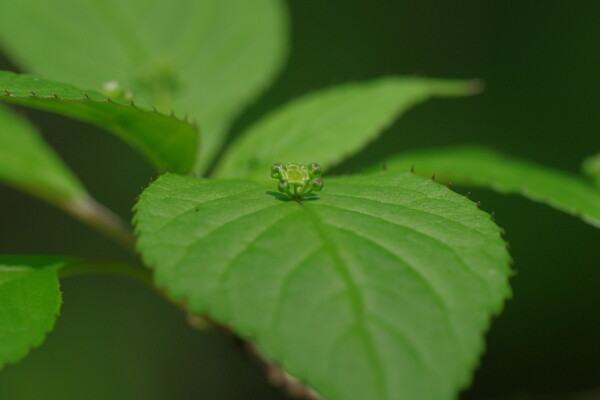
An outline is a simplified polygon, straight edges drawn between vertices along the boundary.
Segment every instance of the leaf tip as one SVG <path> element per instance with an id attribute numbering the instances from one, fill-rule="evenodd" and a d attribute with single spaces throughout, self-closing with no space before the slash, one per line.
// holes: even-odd
<path id="1" fill-rule="evenodd" d="M 469 95 L 474 95 L 481 94 L 485 89 L 485 83 L 483 80 L 479 79 L 472 79 L 474 80 L 470 80 L 467 84 L 467 91 Z"/>

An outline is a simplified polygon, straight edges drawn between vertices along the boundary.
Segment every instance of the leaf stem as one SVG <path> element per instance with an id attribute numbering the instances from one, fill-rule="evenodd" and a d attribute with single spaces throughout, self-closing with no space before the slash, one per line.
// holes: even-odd
<path id="1" fill-rule="evenodd" d="M 135 239 L 128 225 L 121 218 L 91 197 L 88 196 L 84 198 L 62 206 L 69 213 L 75 217 L 106 236 L 127 250 L 135 254 Z"/>

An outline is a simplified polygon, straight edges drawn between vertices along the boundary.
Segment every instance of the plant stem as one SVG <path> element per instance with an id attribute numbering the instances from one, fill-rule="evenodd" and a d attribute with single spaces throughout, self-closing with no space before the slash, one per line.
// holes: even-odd
<path id="1" fill-rule="evenodd" d="M 135 254 L 135 239 L 128 225 L 118 216 L 91 197 L 88 196 L 82 199 L 67 204 L 63 206 L 66 211 L 78 219 L 100 232 L 120 245 L 129 251 Z"/>

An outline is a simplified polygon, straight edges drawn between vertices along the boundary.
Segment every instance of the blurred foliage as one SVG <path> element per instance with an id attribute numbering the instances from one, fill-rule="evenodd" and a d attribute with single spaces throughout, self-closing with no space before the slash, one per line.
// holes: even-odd
<path id="1" fill-rule="evenodd" d="M 333 0 L 326 2 L 291 0 L 292 52 L 287 66 L 273 87 L 234 124 L 233 136 L 264 113 L 297 96 L 335 83 L 368 79 L 391 74 L 415 74 L 448 78 L 483 78 L 487 85 L 484 94 L 467 99 L 439 99 L 410 112 L 363 153 L 338 168 L 337 172 L 360 171 L 361 167 L 400 150 L 465 143 L 487 144 L 511 154 L 576 173 L 583 158 L 599 151 L 600 79 L 597 74 L 600 3 L 585 0 L 545 2 L 506 1 L 424 2 Z M 240 351 L 233 339 L 213 331 L 197 332 L 189 328 L 183 315 L 148 290 L 123 279 L 84 277 L 65 280 L 63 287 L 65 303 L 56 331 L 27 360 L 0 373 L 0 398 L 13 399 L 186 399 L 283 399 L 283 395 L 269 387 L 258 366 Z M 461 396 L 463 400 L 504 398 L 519 393 L 577 393 L 596 387 L 600 364 L 599 331 L 597 313 L 600 256 L 598 252 L 599 231 L 571 217 L 513 196 L 502 196 L 477 188 L 470 198 L 482 201 L 484 210 L 495 211 L 497 222 L 506 229 L 517 273 L 512 279 L 514 295 L 488 335 L 488 350 L 476 374 L 474 385 Z M 153 174 L 151 168 L 127 146 L 91 127 L 37 111 L 27 111 L 50 142 L 98 199 L 127 219 L 136 196 Z M 57 253 L 126 257 L 121 250 L 57 210 L 13 190 L 0 187 L 0 253 Z M 2 69 L 13 69 L 7 59 L 0 62 Z"/>

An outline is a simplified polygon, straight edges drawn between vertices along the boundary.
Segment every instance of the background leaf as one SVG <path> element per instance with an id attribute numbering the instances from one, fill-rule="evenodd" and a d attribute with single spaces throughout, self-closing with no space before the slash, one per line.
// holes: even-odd
<path id="1" fill-rule="evenodd" d="M 504 155 L 486 148 L 474 146 L 466 146 L 410 152 L 396 156 L 386 161 L 386 168 L 390 171 L 407 171 L 414 166 L 415 172 L 427 176 L 435 175 L 437 181 L 450 182 L 455 185 L 488 187 L 498 192 L 519 194 L 534 201 L 547 204 L 557 209 L 580 217 L 589 224 L 600 227 L 600 192 L 578 176 Z M 381 169 L 380 165 L 373 169 Z"/>
<path id="2" fill-rule="evenodd" d="M 17 188 L 51 203 L 87 224 L 99 230 L 128 248 L 133 247 L 133 238 L 130 233 L 130 229 L 121 219 L 90 196 L 73 172 L 67 167 L 53 150 L 45 142 L 34 127 L 24 118 L 0 105 L 0 181 Z"/>
<path id="3" fill-rule="evenodd" d="M 154 267 L 156 280 L 176 299 L 184 299 L 193 311 L 211 315 L 243 336 L 255 340 L 262 352 L 331 400 L 448 399 L 467 384 L 483 346 L 483 333 L 489 324 L 490 314 L 499 312 L 509 289 L 507 283 L 509 257 L 497 226 L 469 200 L 430 180 L 410 174 L 379 173 L 374 175 L 327 180 L 324 190 L 301 205 L 271 190 L 274 186 L 244 182 L 199 179 L 168 174 L 161 177 L 141 195 L 135 218 L 139 237 L 138 246 L 146 263 Z"/>
<path id="4" fill-rule="evenodd" d="M 21 75 L 6 71 L 0 71 L 0 99 L 21 105 L 50 111 L 95 124 L 112 132 L 147 156 L 161 170 L 171 169 L 181 173 L 188 172 L 192 167 L 196 154 L 197 130 L 192 126 L 169 116 L 159 114 L 153 111 L 143 110 L 133 105 L 130 101 L 123 99 L 110 99 L 97 91 L 83 91 L 72 86 L 24 74 Z"/>
<path id="5" fill-rule="evenodd" d="M 433 96 L 455 96 L 471 94 L 478 89 L 471 82 L 408 77 L 404 78 L 392 77 L 379 79 L 370 82 L 346 84 L 310 94 L 295 100 L 267 115 L 241 136 L 224 156 L 216 175 L 220 177 L 249 177 L 260 180 L 270 177 L 266 174 L 273 162 L 312 162 L 316 160 L 326 169 L 357 152 L 374 139 L 400 115 L 409 108 Z"/>
<path id="6" fill-rule="evenodd" d="M 287 19 L 283 2 L 278 0 L 202 0 L 56 0 L 49 2 L 42 0 L 22 0 L 0 2 L 0 41 L 13 60 L 28 71 L 86 88 L 101 89 L 105 82 L 114 80 L 133 91 L 136 103 L 158 106 L 158 111 L 188 113 L 201 123 L 203 135 L 199 169 L 207 167 L 225 138 L 225 132 L 234 117 L 270 83 L 282 64 L 287 48 Z"/>
<path id="7" fill-rule="evenodd" d="M 9 363 L 13 363 L 24 357 L 31 349 L 40 345 L 48 332 L 52 330 L 62 302 L 57 275 L 57 271 L 67 263 L 67 259 L 50 256 L 0 256 L 0 369 Z"/>
<path id="8" fill-rule="evenodd" d="M 594 184 L 600 189 L 600 153 L 597 154 L 587 157 L 584 161 L 582 165 L 582 170 L 589 178 L 593 180 Z"/>
<path id="9" fill-rule="evenodd" d="M 0 180 L 40 197 L 64 208 L 68 208 L 87 199 L 87 193 L 77 178 L 71 171 L 44 141 L 34 127 L 26 119 L 0 105 Z"/>

